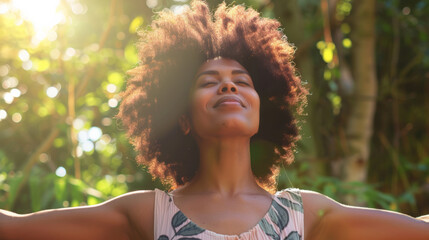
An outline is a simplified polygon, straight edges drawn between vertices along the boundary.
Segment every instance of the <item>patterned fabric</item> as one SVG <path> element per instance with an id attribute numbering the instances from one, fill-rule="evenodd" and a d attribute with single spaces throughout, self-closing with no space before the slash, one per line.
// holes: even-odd
<path id="1" fill-rule="evenodd" d="M 219 234 L 209 230 L 203 229 L 186 217 L 175 204 L 171 195 L 158 189 L 155 189 L 154 231 L 154 240 L 206 240 L 210 239 L 217 240 L 231 240 L 236 239 L 251 240 L 249 239 L 267 240 L 271 239 L 278 240 L 304 240 L 304 219 L 302 199 L 298 189 L 286 189 L 278 192 L 272 196 L 273 200 L 269 210 L 264 217 L 260 220 L 258 224 L 248 231 L 238 235 L 227 235 Z"/>

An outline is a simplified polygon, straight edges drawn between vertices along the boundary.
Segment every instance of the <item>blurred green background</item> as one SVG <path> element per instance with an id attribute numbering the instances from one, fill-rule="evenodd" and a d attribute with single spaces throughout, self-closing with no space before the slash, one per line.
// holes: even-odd
<path id="1" fill-rule="evenodd" d="M 136 31 L 149 25 L 155 12 L 167 8 L 178 14 L 188 7 L 189 0 L 39 0 L 0 1 L 0 208 L 23 213 L 53 208 L 96 204 L 129 191 L 154 188 L 169 189 L 158 179 L 153 179 L 146 171 L 145 167 L 135 164 L 135 153 L 115 116 L 121 100 L 119 94 L 126 86 L 126 72 L 138 63 L 135 45 L 138 39 Z M 293 187 L 316 190 L 342 202 L 404 212 L 415 216 L 429 213 L 429 43 L 429 3 L 424 0 L 364 0 L 360 1 L 344 0 L 238 0 L 234 3 L 254 7 L 264 16 L 279 20 L 288 38 L 297 48 L 295 61 L 304 82 L 311 92 L 305 114 L 300 119 L 302 138 L 295 151 L 297 161 L 281 170 L 278 188 Z M 213 8 L 222 1 L 208 1 Z"/>

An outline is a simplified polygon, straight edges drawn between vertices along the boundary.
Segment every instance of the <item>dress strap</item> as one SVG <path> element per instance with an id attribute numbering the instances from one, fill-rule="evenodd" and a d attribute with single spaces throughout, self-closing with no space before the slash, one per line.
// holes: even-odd
<path id="1" fill-rule="evenodd" d="M 154 230 L 155 238 L 153 239 L 157 239 L 157 233 L 161 231 L 165 222 L 166 218 L 168 218 L 167 214 L 171 204 L 170 204 L 172 200 L 170 196 L 165 192 L 159 189 L 155 189 L 155 193 L 154 214 Z"/>

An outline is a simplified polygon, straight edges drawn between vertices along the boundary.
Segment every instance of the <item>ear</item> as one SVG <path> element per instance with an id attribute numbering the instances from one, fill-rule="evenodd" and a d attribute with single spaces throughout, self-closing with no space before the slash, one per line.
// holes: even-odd
<path id="1" fill-rule="evenodd" d="M 189 119 L 190 118 L 186 115 L 184 114 L 180 116 L 179 120 L 179 124 L 184 135 L 188 135 L 190 133 L 191 127 Z"/>

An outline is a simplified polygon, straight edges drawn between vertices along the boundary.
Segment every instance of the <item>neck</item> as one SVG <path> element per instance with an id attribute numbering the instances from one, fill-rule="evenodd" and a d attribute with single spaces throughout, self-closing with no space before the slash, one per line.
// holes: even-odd
<path id="1" fill-rule="evenodd" d="M 200 166 L 198 171 L 192 182 L 193 186 L 198 186 L 207 191 L 230 196 L 245 192 L 251 192 L 256 190 L 260 191 L 261 189 L 256 182 L 251 169 L 250 150 L 250 142 L 249 138 L 242 138 L 237 138 L 219 139 L 213 140 L 214 139 L 199 141 L 200 159 Z"/>

